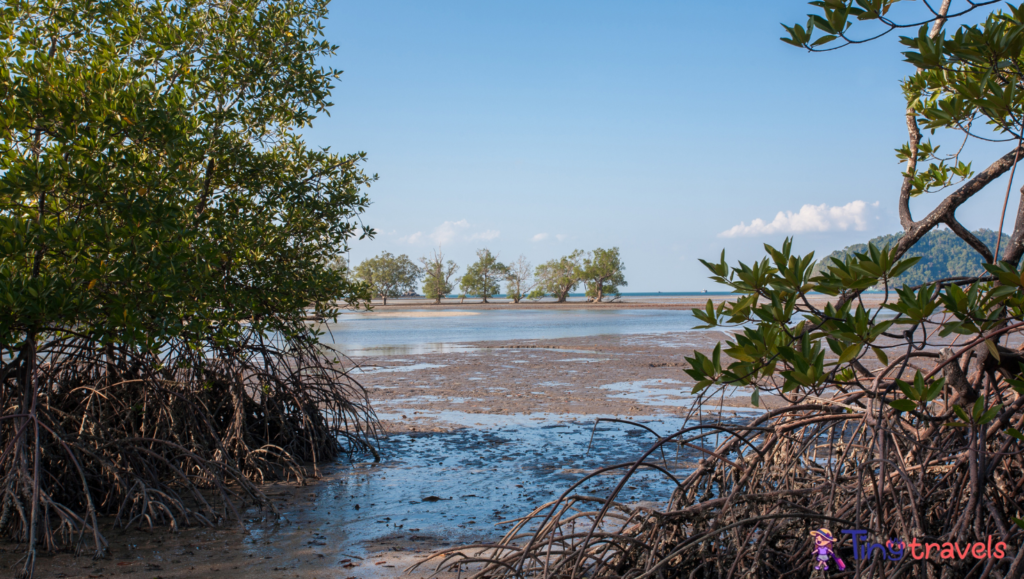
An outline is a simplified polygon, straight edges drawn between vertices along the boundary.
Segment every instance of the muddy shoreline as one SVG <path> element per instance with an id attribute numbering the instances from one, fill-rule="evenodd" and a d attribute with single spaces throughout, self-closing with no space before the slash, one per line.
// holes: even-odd
<path id="1" fill-rule="evenodd" d="M 601 417 L 632 420 L 665 434 L 688 422 L 720 416 L 740 422 L 761 411 L 750 406 L 749 392 L 724 392 L 695 415 L 690 415 L 692 382 L 683 371 L 683 359 L 695 350 L 708 351 L 726 335 L 721 332 L 686 332 L 452 344 L 451 350 L 420 353 L 391 352 L 354 358 L 352 376 L 362 384 L 389 436 L 381 441 L 382 463 L 365 456 L 324 466 L 321 478 L 304 487 L 289 482 L 264 486 L 282 515 L 279 520 L 252 509 L 245 512 L 243 524 L 212 529 L 191 528 L 172 534 L 165 529 L 109 531 L 111 557 L 100 561 L 64 554 L 40 556 L 37 577 L 90 578 L 126 576 L 151 578 L 398 577 L 409 566 L 442 549 L 498 538 L 509 526 L 495 524 L 522 515 L 558 495 L 591 469 L 635 456 L 650 443 L 649 434 L 628 425 L 595 422 Z M 671 489 L 655 477 L 639 478 L 629 488 L 626 500 L 659 502 Z M 0 567 L 15 572 L 21 546 L 7 542 L 0 546 Z M 700 456 L 684 453 L 676 458 L 672 468 L 684 474 Z M 605 493 L 616 478 L 609 475 L 585 490 Z M 425 577 L 431 573 L 420 568 L 410 576 Z"/>

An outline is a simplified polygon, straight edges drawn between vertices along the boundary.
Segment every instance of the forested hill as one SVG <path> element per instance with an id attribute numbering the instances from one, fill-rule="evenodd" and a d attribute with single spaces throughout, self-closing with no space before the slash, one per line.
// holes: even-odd
<path id="1" fill-rule="evenodd" d="M 974 276 L 986 274 L 982 266 L 983 258 L 965 242 L 948 229 L 930 231 L 909 250 L 905 257 L 922 256 L 921 261 L 897 278 L 896 285 L 917 285 L 939 279 L 957 276 Z M 867 250 L 867 244 L 856 244 L 832 253 L 817 263 L 815 267 L 816 272 L 825 265 L 832 263 L 829 258 L 834 257 L 841 259 L 846 256 Z M 981 229 L 972 233 L 993 251 L 995 247 L 997 234 L 993 230 Z M 902 237 L 902 233 L 880 236 L 868 241 L 879 247 L 892 246 Z M 1008 235 L 1004 231 L 1002 245 L 1008 242 Z"/>

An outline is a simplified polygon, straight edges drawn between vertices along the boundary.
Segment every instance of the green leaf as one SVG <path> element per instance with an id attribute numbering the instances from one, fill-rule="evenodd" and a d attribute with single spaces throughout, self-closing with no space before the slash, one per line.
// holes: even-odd
<path id="1" fill-rule="evenodd" d="M 1011 436 L 1021 441 L 1024 441 L 1024 434 L 1015 428 L 1009 427 L 1006 432 Z"/>
<path id="2" fill-rule="evenodd" d="M 824 35 L 814 41 L 811 45 L 813 47 L 819 46 L 835 40 L 838 37 L 834 35 Z"/>
<path id="3" fill-rule="evenodd" d="M 924 391 L 921 399 L 926 402 L 929 402 L 935 399 L 942 391 L 945 381 L 944 377 L 936 380 Z"/>
<path id="4" fill-rule="evenodd" d="M 971 418 L 968 414 L 963 408 L 956 404 L 953 408 L 955 414 L 965 422 L 971 422 Z"/>
<path id="5" fill-rule="evenodd" d="M 846 363 L 855 358 L 856 358 L 860 351 L 862 346 L 862 345 L 858 343 L 850 346 L 845 349 L 839 359 L 838 362 L 839 365 Z"/>
<path id="6" fill-rule="evenodd" d="M 883 365 L 886 366 L 888 365 L 888 358 L 884 351 L 880 348 L 876 347 L 871 347 L 876 356 Z"/>
<path id="7" fill-rule="evenodd" d="M 834 30 L 829 22 L 820 16 L 815 14 L 813 15 L 809 15 L 810 23 L 815 27 L 829 34 L 833 34 L 840 31 Z"/>
<path id="8" fill-rule="evenodd" d="M 894 266 L 889 274 L 890 279 L 897 277 L 903 273 L 922 259 L 920 256 L 916 256 L 901 261 Z"/>
<path id="9" fill-rule="evenodd" d="M 751 403 L 755 408 L 759 407 L 759 389 L 755 387 L 752 393 L 751 398 Z"/>
<path id="10" fill-rule="evenodd" d="M 986 424 L 994 420 L 999 413 L 1002 408 L 1002 404 L 997 404 L 991 408 L 981 415 L 980 419 L 978 420 L 978 424 Z"/>
<path id="11" fill-rule="evenodd" d="M 978 398 L 973 406 L 971 415 L 974 422 L 977 422 L 981 417 L 984 412 L 984 398 Z"/>
<path id="12" fill-rule="evenodd" d="M 897 380 L 897 385 L 907 398 L 915 401 L 920 399 L 920 394 L 918 390 L 911 385 L 905 382 Z"/>
<path id="13" fill-rule="evenodd" d="M 996 360 L 998 363 L 1000 360 L 1000 356 L 997 347 L 991 339 L 986 339 L 985 344 L 988 349 L 990 353 Z"/>
<path id="14" fill-rule="evenodd" d="M 889 405 L 897 410 L 902 411 L 911 411 L 917 409 L 917 404 L 911 400 L 903 399 L 898 399 L 887 402 Z"/>
<path id="15" fill-rule="evenodd" d="M 713 380 L 702 380 L 698 382 L 693 388 L 691 392 L 693 394 L 697 394 L 710 385 L 713 384 Z"/>

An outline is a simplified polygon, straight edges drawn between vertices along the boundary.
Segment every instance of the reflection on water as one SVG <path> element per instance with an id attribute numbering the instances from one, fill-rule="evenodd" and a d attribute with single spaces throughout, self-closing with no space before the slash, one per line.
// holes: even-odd
<path id="1" fill-rule="evenodd" d="M 407 355 L 440 352 L 464 351 L 452 345 L 469 342 L 507 340 L 537 340 L 612 334 L 653 334 L 691 330 L 699 323 L 689 311 L 644 309 L 602 310 L 581 310 L 517 309 L 513 311 L 501 310 L 481 310 L 470 316 L 423 317 L 364 314 L 342 314 L 337 322 L 321 325 L 320 329 L 326 332 L 320 341 L 348 355 Z M 413 314 L 421 310 L 411 310 L 406 314 Z"/>

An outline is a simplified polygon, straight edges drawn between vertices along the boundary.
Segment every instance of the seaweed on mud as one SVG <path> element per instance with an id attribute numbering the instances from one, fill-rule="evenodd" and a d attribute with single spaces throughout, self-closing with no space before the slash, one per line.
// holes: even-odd
<path id="1" fill-rule="evenodd" d="M 169 342 L 159 354 L 106 346 L 66 333 L 40 338 L 38 351 L 10 356 L 0 368 L 0 536 L 26 544 L 25 574 L 31 574 L 38 549 L 88 551 L 104 557 L 108 545 L 100 526 L 111 523 L 116 527 L 211 525 L 239 518 L 239 508 L 248 504 L 275 511 L 257 484 L 267 481 L 293 479 L 300 482 L 317 473 L 317 465 L 346 453 L 365 451 L 374 453 L 379 427 L 363 389 L 331 355 L 306 335 L 289 340 L 268 338 L 259 332 L 247 331 L 227 349 L 211 342 L 198 349 L 184 342 Z"/>

